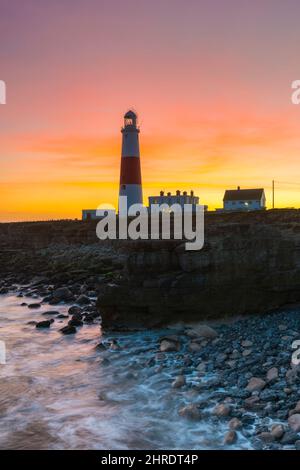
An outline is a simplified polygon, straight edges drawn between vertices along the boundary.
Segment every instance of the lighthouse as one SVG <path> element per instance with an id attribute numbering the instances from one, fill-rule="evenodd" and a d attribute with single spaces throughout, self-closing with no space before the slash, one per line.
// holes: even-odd
<path id="1" fill-rule="evenodd" d="M 121 160 L 120 183 L 119 196 L 127 196 L 127 211 L 132 204 L 142 204 L 143 199 L 142 192 L 141 171 L 140 162 L 139 139 L 139 128 L 137 125 L 137 114 L 130 109 L 124 116 L 124 124 L 121 130 L 122 136 L 122 149 Z"/>

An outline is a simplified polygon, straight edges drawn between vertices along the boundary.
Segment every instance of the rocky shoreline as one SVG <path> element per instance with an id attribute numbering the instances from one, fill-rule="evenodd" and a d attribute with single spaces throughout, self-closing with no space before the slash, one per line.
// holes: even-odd
<path id="1" fill-rule="evenodd" d="M 17 294 L 22 306 L 32 311 L 32 334 L 43 329 L 51 334 L 52 325 L 59 323 L 61 335 L 68 335 L 76 341 L 76 331 L 94 323 L 102 327 L 102 340 L 96 348 L 103 361 L 109 361 L 111 354 L 123 354 L 122 335 L 145 328 L 153 328 L 157 335 L 158 328 L 166 325 L 171 328 L 170 334 L 158 335 L 151 358 L 146 361 L 141 353 L 137 358 L 140 367 L 147 367 L 153 375 L 167 371 L 172 378 L 168 386 L 173 394 L 185 394 L 188 398 L 183 406 L 178 406 L 178 418 L 195 422 L 207 421 L 224 423 L 223 445 L 238 447 L 241 440 L 248 439 L 253 449 L 300 449 L 300 368 L 292 364 L 292 342 L 300 338 L 300 307 L 296 306 L 300 299 L 300 220 L 298 211 L 283 213 L 235 216 L 207 221 L 205 249 L 200 252 L 192 253 L 184 252 L 181 241 L 108 242 L 101 244 L 95 240 L 95 224 L 83 224 L 78 222 L 26 224 L 0 224 L 0 295 Z M 55 309 L 55 305 L 69 305 L 68 312 L 64 316 Z M 38 310 L 46 304 L 50 309 L 40 315 Z M 238 315 L 244 315 L 243 319 L 227 322 Z M 222 323 L 218 318 L 227 318 Z"/>
<path id="2" fill-rule="evenodd" d="M 212 325 L 204 324 L 180 324 L 173 327 L 169 334 L 157 335 L 156 346 L 150 359 L 145 360 L 140 353 L 136 359 L 141 367 L 146 367 L 154 374 L 161 374 L 167 371 L 172 379 L 168 385 L 175 395 L 185 393 L 189 398 L 184 406 L 178 406 L 178 420 L 191 420 L 194 424 L 203 421 L 222 422 L 227 429 L 224 433 L 223 442 L 225 448 L 233 446 L 238 448 L 240 439 L 248 439 L 254 449 L 300 449 L 300 367 L 292 364 L 292 342 L 300 338 L 300 306 L 287 309 L 263 316 L 253 316 L 230 322 L 218 322 Z M 96 307 L 97 292 L 93 283 L 76 284 L 60 287 L 49 285 L 42 278 L 26 286 L 19 286 L 11 283 L 12 279 L 1 282 L 1 294 L 14 293 L 20 300 L 20 305 L 32 310 L 32 329 L 47 329 L 51 335 L 51 327 L 54 322 L 61 322 L 60 334 L 73 335 L 75 342 L 78 329 L 92 323 L 101 324 L 101 318 Z M 117 334 L 103 331 L 101 341 L 96 348 L 103 362 L 109 363 L 112 354 L 123 354 L 122 332 L 119 339 Z M 63 315 L 55 310 L 55 305 L 68 305 L 68 315 Z M 45 304 L 54 307 L 40 315 L 38 310 Z"/>

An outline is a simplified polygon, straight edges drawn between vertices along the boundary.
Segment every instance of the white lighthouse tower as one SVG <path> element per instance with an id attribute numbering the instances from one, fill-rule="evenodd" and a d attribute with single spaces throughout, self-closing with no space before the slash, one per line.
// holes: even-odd
<path id="1" fill-rule="evenodd" d="M 124 125 L 121 130 L 122 134 L 122 151 L 121 160 L 120 183 L 119 196 L 127 196 L 127 209 L 134 204 L 142 204 L 143 199 L 142 192 L 141 171 L 140 162 L 139 139 L 139 128 L 137 125 L 137 114 L 130 109 L 124 116 Z"/>

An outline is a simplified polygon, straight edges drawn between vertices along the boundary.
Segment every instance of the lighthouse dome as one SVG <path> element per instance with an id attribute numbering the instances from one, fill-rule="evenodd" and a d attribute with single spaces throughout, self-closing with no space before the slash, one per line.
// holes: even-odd
<path id="1" fill-rule="evenodd" d="M 134 111 L 130 110 L 129 110 L 125 113 L 124 118 L 124 128 L 135 128 L 136 130 L 137 119 L 137 115 Z"/>
<path id="2" fill-rule="evenodd" d="M 133 111 L 131 110 L 129 110 L 125 113 L 124 118 L 129 118 L 134 119 L 132 118 L 137 118 L 137 114 Z"/>

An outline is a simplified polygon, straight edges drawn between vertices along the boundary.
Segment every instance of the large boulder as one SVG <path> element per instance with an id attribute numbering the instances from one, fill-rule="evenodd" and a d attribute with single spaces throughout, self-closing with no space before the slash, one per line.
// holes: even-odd
<path id="1" fill-rule="evenodd" d="M 194 338 L 196 337 L 200 337 L 208 339 L 213 339 L 217 337 L 218 333 L 211 327 L 207 325 L 199 325 L 192 328 L 189 328 L 186 332 L 187 335 Z"/>
<path id="2" fill-rule="evenodd" d="M 58 301 L 66 301 L 72 298 L 73 298 L 73 294 L 69 288 L 67 287 L 61 287 L 53 291 L 53 298 Z"/>

